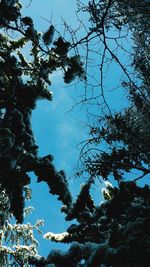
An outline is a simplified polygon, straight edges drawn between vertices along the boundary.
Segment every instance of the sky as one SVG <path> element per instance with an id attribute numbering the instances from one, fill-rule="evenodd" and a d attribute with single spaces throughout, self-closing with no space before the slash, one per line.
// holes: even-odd
<path id="1" fill-rule="evenodd" d="M 37 103 L 37 107 L 32 116 L 32 126 L 36 141 L 39 147 L 39 155 L 44 156 L 51 153 L 54 157 L 54 162 L 57 170 L 64 169 L 69 179 L 69 185 L 74 198 L 80 190 L 81 180 L 76 180 L 72 178 L 74 169 L 75 169 L 79 156 L 80 150 L 76 148 L 79 143 L 87 138 L 87 130 L 86 125 L 87 121 L 86 110 L 83 106 L 79 106 L 72 111 L 71 110 L 75 103 L 74 99 L 77 95 L 81 95 L 80 91 L 84 90 L 84 86 L 81 82 L 75 86 L 73 85 L 66 86 L 63 81 L 62 74 L 60 71 L 53 73 L 51 78 L 52 82 L 51 91 L 53 91 L 53 102 L 44 101 L 40 101 Z M 62 17 L 73 27 L 78 23 L 75 15 L 76 5 L 76 0 L 44 0 L 40 1 L 32 0 L 30 4 L 30 0 L 24 0 L 20 2 L 23 4 L 23 14 L 32 17 L 36 28 L 40 31 L 45 31 L 49 25 L 48 20 L 52 22 L 56 28 L 63 32 Z M 57 201 L 56 197 L 49 194 L 47 186 L 43 183 L 37 184 L 35 175 L 31 174 L 32 178 L 32 200 L 27 204 L 34 207 L 35 209 L 30 217 L 25 220 L 34 223 L 36 219 L 44 219 L 45 222 L 44 233 L 48 231 L 58 233 L 65 231 L 69 224 L 65 222 L 63 214 L 61 214 L 60 209 L 62 204 Z M 39 253 L 46 256 L 52 248 L 57 248 L 66 249 L 65 245 L 54 244 L 39 238 L 40 245 L 39 249 Z M 120 107 L 125 101 L 120 94 L 118 97 L 118 91 L 113 91 L 113 97 L 106 98 L 114 109 Z M 106 86 L 110 89 L 116 86 L 116 66 L 114 66 L 113 71 L 109 71 L 109 78 L 106 82 Z M 101 201 L 101 192 L 100 184 L 94 187 L 93 194 L 98 205 Z M 99 72 L 93 73 L 91 74 L 98 78 Z M 81 18 L 87 20 L 87 16 Z M 89 1 L 83 1 L 86 3 Z"/>
<path id="2" fill-rule="evenodd" d="M 68 177 L 71 177 L 79 156 L 79 150 L 76 149 L 77 144 L 85 138 L 86 133 L 84 125 L 85 117 L 81 110 L 75 113 L 70 111 L 70 110 L 74 104 L 73 98 L 75 87 L 66 87 L 63 81 L 62 74 L 59 70 L 51 76 L 52 84 L 50 90 L 53 91 L 53 102 L 43 101 L 38 101 L 36 110 L 33 112 L 32 121 L 32 126 L 36 141 L 39 147 L 39 155 L 42 156 L 49 154 L 54 155 L 54 162 L 57 170 L 64 169 Z M 44 219 L 45 225 L 43 229 L 43 233 L 50 231 L 51 232 L 59 233 L 65 231 L 69 223 L 65 222 L 64 217 L 60 210 L 62 203 L 58 201 L 56 197 L 49 194 L 47 185 L 43 183 L 37 184 L 36 181 L 36 177 L 32 173 L 32 200 L 26 204 L 35 207 L 30 217 L 27 217 L 25 221 L 34 223 L 38 219 Z M 24 15 L 32 17 L 36 28 L 40 31 L 46 31 L 50 24 L 45 20 L 51 20 L 54 25 L 60 29 L 62 28 L 62 17 L 67 20 L 69 20 L 69 23 L 74 25 L 76 19 L 74 14 L 75 6 L 75 1 L 72 1 L 70 6 L 70 0 L 60 1 L 62 0 L 48 1 L 50 0 L 37 1 L 33 0 L 28 8 L 29 1 L 25 0 L 22 2 L 24 7 L 23 12 Z M 45 256 L 49 253 L 51 249 L 57 248 L 66 249 L 67 246 L 54 243 L 50 243 L 50 241 L 44 240 L 37 235 L 37 238 L 40 244 L 39 251 L 40 254 Z M 76 196 L 80 189 L 80 182 L 73 179 L 69 179 L 70 188 L 74 196 Z"/>

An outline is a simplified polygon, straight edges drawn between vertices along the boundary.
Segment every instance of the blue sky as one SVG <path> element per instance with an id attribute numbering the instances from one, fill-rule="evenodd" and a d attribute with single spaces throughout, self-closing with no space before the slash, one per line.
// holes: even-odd
<path id="1" fill-rule="evenodd" d="M 53 102 L 43 101 L 38 101 L 36 110 L 33 112 L 32 121 L 32 125 L 37 144 L 39 145 L 39 151 L 40 157 L 51 153 L 54 157 L 54 162 L 57 169 L 64 169 L 68 177 L 72 176 L 73 169 L 78 159 L 79 152 L 76 148 L 76 145 L 85 138 L 86 133 L 83 122 L 85 120 L 85 116 L 81 110 L 74 112 L 68 112 L 72 107 L 74 103 L 73 97 L 75 88 L 73 87 L 66 87 L 63 81 L 62 74 L 59 70 L 51 76 L 52 84 L 50 90 L 53 91 Z M 45 223 L 43 230 L 44 233 L 48 231 L 55 232 L 61 232 L 65 231 L 68 224 L 65 222 L 63 214 L 61 214 L 60 209 L 62 205 L 56 198 L 56 197 L 49 194 L 47 185 L 43 183 L 37 184 L 36 182 L 36 178 L 32 173 L 32 192 L 33 196 L 31 201 L 27 203 L 35 208 L 32 214 L 26 221 L 30 221 L 34 223 L 37 219 L 44 219 Z M 62 27 L 62 22 L 61 17 L 69 21 L 70 24 L 74 24 L 76 20 L 74 15 L 75 5 L 75 1 L 71 1 L 72 4 L 70 6 L 70 0 L 62 1 L 58 0 L 52 1 L 45 0 L 39 1 L 32 0 L 32 1 L 29 7 L 23 9 L 24 15 L 31 16 L 35 23 L 35 27 L 40 31 L 44 31 L 49 27 L 49 23 L 42 18 L 49 20 L 52 18 L 52 23 L 57 27 L 61 29 Z M 40 243 L 39 252 L 43 255 L 47 255 L 52 248 L 66 248 L 66 246 L 49 242 L 38 237 Z M 72 189 L 73 195 L 76 195 L 80 188 L 80 181 L 70 180 L 70 188 Z M 22 1 L 24 7 L 28 6 L 29 1 Z"/>
<path id="2" fill-rule="evenodd" d="M 52 82 L 51 91 L 53 91 L 53 102 L 43 101 L 38 101 L 36 110 L 33 112 L 32 121 L 32 125 L 37 144 L 39 145 L 39 151 L 40 157 L 51 153 L 55 158 L 54 162 L 57 169 L 64 169 L 68 177 L 71 177 L 79 156 L 79 150 L 76 148 L 78 143 L 86 139 L 87 133 L 86 125 L 87 119 L 84 107 L 78 106 L 75 110 L 68 112 L 74 104 L 74 97 L 82 95 L 82 90 L 84 90 L 84 86 L 81 82 L 76 86 L 66 86 L 63 82 L 62 73 L 59 71 L 53 74 L 51 78 Z M 63 28 L 61 17 L 68 21 L 71 26 L 75 26 L 77 22 L 75 15 L 76 4 L 76 0 L 45 0 L 39 1 L 33 0 L 28 8 L 29 0 L 25 0 L 20 2 L 24 4 L 23 13 L 24 15 L 32 17 L 35 23 L 36 28 L 40 31 L 45 31 L 50 24 L 42 18 L 50 21 L 52 17 L 52 22 L 61 32 Z M 45 225 L 43 232 L 61 232 L 66 230 L 67 223 L 65 221 L 63 216 L 60 212 L 61 203 L 57 201 L 56 197 L 49 195 L 48 189 L 45 183 L 36 184 L 36 178 L 32 174 L 32 189 L 33 197 L 29 205 L 32 205 L 35 209 L 29 219 L 33 222 L 37 219 L 44 219 Z M 111 97 L 108 95 L 107 99 L 109 103 L 114 109 L 119 108 L 127 101 L 122 96 L 118 94 L 118 90 L 111 92 Z M 108 91 L 117 85 L 116 72 L 120 72 L 119 68 L 114 64 L 113 68 L 109 69 L 107 74 L 109 77 L 106 82 L 106 86 Z M 42 255 L 47 255 L 51 248 L 56 248 L 58 247 L 65 248 L 65 246 L 57 244 L 52 244 L 48 241 L 44 241 L 40 240 L 41 245 L 39 251 Z M 69 179 L 70 188 L 74 196 L 79 192 L 81 181 Z M 100 186 L 100 185 L 94 187 L 94 193 L 97 203 L 101 203 Z M 98 78 L 99 73 L 97 70 L 96 74 L 92 69 L 93 74 Z M 81 18 L 86 20 L 88 19 L 83 17 Z M 86 3 L 89 1 L 83 1 Z"/>

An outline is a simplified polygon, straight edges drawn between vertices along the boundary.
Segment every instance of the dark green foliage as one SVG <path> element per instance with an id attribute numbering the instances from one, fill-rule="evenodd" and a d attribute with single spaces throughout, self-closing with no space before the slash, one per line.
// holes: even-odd
<path id="1" fill-rule="evenodd" d="M 62 37 L 60 37 L 53 43 L 55 47 L 54 49 L 53 47 L 53 50 L 54 52 L 62 57 L 66 57 L 67 54 L 70 46 L 70 43 L 65 41 Z"/>
<path id="2" fill-rule="evenodd" d="M 60 199 L 69 209 L 69 205 L 70 207 L 72 201 L 70 193 L 68 190 L 68 184 L 66 178 L 65 173 L 62 171 L 57 172 L 55 169 L 53 164 L 52 163 L 51 159 L 49 159 L 49 154 L 48 156 L 33 162 L 34 167 L 30 170 L 33 170 L 34 171 L 38 178 L 37 182 L 45 181 L 48 185 L 50 189 L 50 193 L 59 195 L 58 196 L 59 201 Z"/>
<path id="3" fill-rule="evenodd" d="M 90 1 L 88 6 L 83 6 L 83 11 L 87 10 L 91 19 L 93 28 L 89 31 L 95 30 L 105 40 L 103 43 L 106 50 L 107 50 L 109 45 L 108 40 L 106 45 L 106 34 L 111 28 L 119 34 L 119 37 L 123 32 L 126 26 L 126 33 L 129 29 L 134 42 L 133 49 L 131 56 L 131 66 L 133 74 L 130 74 L 130 70 L 126 70 L 122 65 L 121 60 L 118 56 L 110 52 L 111 56 L 122 69 L 126 77 L 129 81 L 125 81 L 121 84 L 126 90 L 129 103 L 128 107 L 125 108 L 119 112 L 111 112 L 111 114 L 105 114 L 102 119 L 93 119 L 94 123 L 90 125 L 89 135 L 89 139 L 81 154 L 81 159 L 84 164 L 81 168 L 82 172 L 86 171 L 91 175 L 97 177 L 102 177 L 103 180 L 113 178 L 117 181 L 121 181 L 128 177 L 129 172 L 132 179 L 138 179 L 138 177 L 147 177 L 150 173 L 149 166 L 150 150 L 148 145 L 150 142 L 150 78 L 149 74 L 150 72 L 150 60 L 149 53 L 150 41 L 149 37 L 150 33 L 150 26 L 149 13 L 150 5 L 149 1 L 138 0 L 136 1 L 101 1 L 93 0 L 95 1 Z M 135 171 L 140 175 L 138 176 L 134 175 Z M 103 32 L 99 33 L 102 30 L 103 28 Z"/>
<path id="4" fill-rule="evenodd" d="M 44 42 L 46 45 L 50 45 L 52 43 L 54 35 L 54 32 L 55 30 L 53 25 L 51 25 L 47 31 L 43 34 L 42 39 L 43 37 Z"/>
<path id="5" fill-rule="evenodd" d="M 90 183 L 83 185 L 79 195 L 78 196 L 76 201 L 73 205 L 66 218 L 66 220 L 71 220 L 75 218 L 80 222 L 82 222 L 83 219 L 84 221 L 84 217 L 86 218 L 90 217 L 90 213 L 93 211 L 95 206 L 93 200 L 91 199 L 90 192 Z"/>
<path id="6" fill-rule="evenodd" d="M 74 56 L 73 58 L 72 56 L 68 63 L 69 66 L 67 70 L 65 71 L 64 80 L 67 83 L 69 83 L 74 80 L 76 76 L 77 76 L 82 79 L 85 79 L 86 81 L 86 78 L 84 70 L 82 67 L 82 62 L 81 64 L 80 57 L 78 56 Z"/>
<path id="7" fill-rule="evenodd" d="M 136 117 L 138 113 L 134 112 L 134 114 L 132 108 L 127 110 L 126 110 L 124 114 L 119 113 L 112 116 L 106 116 L 104 125 L 100 129 L 100 127 L 95 128 L 94 133 L 91 129 L 91 134 L 93 139 L 92 143 L 98 146 L 103 142 L 107 143 L 108 152 L 95 153 L 91 160 L 87 159 L 86 164 L 88 170 L 92 175 L 96 175 L 101 176 L 105 179 L 107 179 L 111 173 L 117 181 L 122 180 L 124 176 L 124 174 L 136 169 L 140 171 L 145 175 L 149 173 L 148 165 L 149 163 L 149 149 L 146 145 L 150 142 L 149 133 L 149 111 L 145 109 L 146 114 L 140 114 L 140 117 Z M 146 126 L 142 125 L 142 121 L 144 125 Z"/>
<path id="8" fill-rule="evenodd" d="M 85 216 L 85 209 L 81 212 L 83 216 L 81 221 L 77 224 L 74 224 L 69 227 L 67 231 L 70 235 L 66 238 L 62 238 L 62 242 L 69 242 L 73 243 L 68 251 L 64 253 L 60 251 L 51 251 L 47 258 L 47 259 L 40 258 L 38 259 L 34 258 L 30 259 L 31 264 L 36 262 L 36 266 L 45 266 L 49 263 L 54 264 L 55 267 L 65 266 L 72 267 L 77 266 L 92 267 L 104 265 L 105 266 L 111 266 L 120 267 L 120 263 L 124 267 L 130 266 L 133 267 L 149 266 L 150 238 L 149 230 L 150 216 L 150 190 L 148 186 L 141 188 L 132 182 L 121 182 L 119 188 L 113 188 L 114 194 L 112 198 L 108 201 L 104 201 L 100 206 L 94 206 L 89 216 Z M 77 201 L 80 201 L 81 206 L 84 206 L 85 200 L 79 196 Z M 85 198 L 88 198 L 88 192 L 86 189 Z M 80 265 L 82 259 L 84 261 L 83 265 Z M 70 213 L 74 213 L 73 209 Z M 74 217 L 78 219 L 78 213 L 77 216 Z"/>
<path id="9" fill-rule="evenodd" d="M 30 171 L 34 171 L 38 178 L 38 182 L 45 181 L 48 185 L 52 194 L 57 194 L 59 199 L 67 206 L 71 206 L 71 196 L 68 190 L 68 186 L 64 171 L 57 172 L 54 167 L 52 161 L 49 156 L 42 158 L 38 158 L 38 148 L 35 142 L 30 121 L 31 121 L 32 110 L 36 109 L 36 101 L 40 99 L 52 100 L 52 94 L 47 87 L 51 85 L 50 74 L 54 71 L 61 68 L 64 73 L 72 61 L 73 57 L 69 58 L 68 51 L 70 44 L 60 37 L 54 43 L 50 51 L 47 47 L 52 41 L 54 31 L 54 27 L 51 25 L 47 32 L 43 34 L 43 40 L 41 40 L 41 36 L 34 27 L 34 23 L 30 17 L 22 17 L 20 12 L 21 6 L 18 1 L 3 1 L 0 2 L 0 25 L 1 29 L 0 38 L 0 124 L 0 182 L 2 187 L 6 189 L 10 199 L 11 210 L 19 223 L 23 222 L 24 194 L 24 187 L 31 182 L 27 173 Z M 25 59 L 21 49 L 30 43 L 32 48 L 29 52 L 29 60 Z M 74 77 L 81 76 L 79 72 L 83 72 L 82 67 L 82 63 L 78 62 L 78 66 L 71 70 L 75 73 Z M 18 39 L 12 38 L 8 35 L 3 33 L 6 29 L 8 34 L 10 30 L 19 33 Z"/>
<path id="10" fill-rule="evenodd" d="M 15 1 L 15 0 L 10 1 L 6 0 L 1 0 L 0 5 L 0 26 L 8 26 L 9 23 L 13 21 L 16 21 L 20 15 L 20 10 L 21 6 L 18 0 Z"/>
<path id="11" fill-rule="evenodd" d="M 78 2 L 83 12 L 88 11 L 92 22 L 92 27 L 86 37 L 80 40 L 81 44 L 90 39 L 97 32 L 97 39 L 101 35 L 100 41 L 104 39 L 104 46 L 106 39 L 106 32 L 113 28 L 119 31 L 119 36 L 121 36 L 121 32 L 125 26 L 129 28 L 134 39 L 135 45 L 132 57 L 133 62 L 132 66 L 135 77 L 127 75 L 129 82 L 123 82 L 123 86 L 127 89 L 127 94 L 129 99 L 129 103 L 128 107 L 119 112 L 111 112 L 111 114 L 104 114 L 102 119 L 98 119 L 94 118 L 94 124 L 90 126 L 89 140 L 81 151 L 81 169 L 78 173 L 87 173 L 92 180 L 99 178 L 104 180 L 113 179 L 117 181 L 118 187 L 113 188 L 109 185 L 103 191 L 103 196 L 105 200 L 98 206 L 94 205 L 90 195 L 90 190 L 91 184 L 87 182 L 82 188 L 80 193 L 70 209 L 67 213 L 66 220 L 76 219 L 78 222 L 72 224 L 68 229 L 66 234 L 62 237 L 61 242 L 68 243 L 77 242 L 79 259 L 74 266 L 95 267 L 105 266 L 121 267 L 136 267 L 149 266 L 150 244 L 150 233 L 148 228 L 150 221 L 150 209 L 149 186 L 145 185 L 143 188 L 136 185 L 136 181 L 148 176 L 150 174 L 149 165 L 150 150 L 148 145 L 150 142 L 150 100 L 149 88 L 150 84 L 149 75 L 149 28 L 148 12 L 149 4 L 144 1 L 105 1 L 90 1 L 87 7 L 79 1 Z M 68 80 L 72 79 L 72 63 L 65 74 Z M 58 235 L 50 235 L 49 239 L 56 242 L 60 241 Z M 56 258 L 61 258 L 66 257 L 67 253 L 62 256 L 61 252 L 56 252 Z M 60 267 L 59 262 L 52 260 L 56 267 Z M 131 182 L 124 181 L 131 176 Z M 68 266 L 72 266 L 68 259 Z M 62 211 L 68 210 L 65 206 Z M 114 58 L 119 63 L 119 59 Z M 127 74 L 126 69 L 122 69 Z"/>
<path id="12" fill-rule="evenodd" d="M 106 45 L 105 32 L 109 31 L 112 27 L 119 32 L 127 26 L 131 31 L 135 45 L 132 57 L 132 67 L 138 82 L 136 83 L 127 74 L 128 81 L 123 82 L 123 86 L 128 90 L 129 106 L 120 112 L 104 114 L 102 120 L 97 119 L 96 124 L 90 126 L 88 148 L 84 147 L 81 152 L 82 166 L 81 173 L 86 172 L 90 178 L 82 187 L 77 199 L 73 202 L 64 171 L 57 171 L 53 164 L 53 158 L 50 154 L 42 158 L 38 156 L 38 150 L 31 127 L 31 118 L 32 112 L 36 107 L 36 102 L 40 99 L 52 100 L 52 93 L 48 90 L 51 84 L 50 75 L 59 68 L 63 71 L 65 83 L 69 83 L 75 78 L 86 79 L 82 64 L 79 55 L 68 56 L 72 46 L 60 36 L 53 43 L 54 29 L 53 24 L 42 36 L 34 27 L 34 23 L 30 17 L 22 17 L 20 12 L 21 6 L 18 1 L 1 1 L 0 3 L 0 25 L 1 29 L 0 38 L 0 182 L 2 189 L 5 189 L 9 199 L 1 210 L 12 212 L 18 223 L 23 223 L 23 214 L 25 193 L 26 187 L 30 182 L 29 172 L 34 172 L 37 177 L 37 182 L 46 182 L 49 188 L 50 193 L 57 195 L 59 200 L 64 204 L 61 211 L 65 213 L 67 221 L 73 221 L 65 233 L 59 234 L 47 233 L 44 237 L 56 242 L 70 243 L 71 245 L 67 252 L 52 250 L 46 258 L 36 255 L 28 255 L 26 259 L 31 266 L 70 267 L 145 267 L 149 267 L 150 243 L 150 235 L 149 231 L 150 219 L 150 190 L 148 185 L 141 187 L 137 186 L 136 181 L 150 174 L 149 165 L 150 122 L 149 75 L 149 23 L 148 18 L 149 2 L 139 0 L 135 1 L 93 1 L 89 1 L 88 5 L 81 5 L 84 12 L 88 10 L 92 24 L 86 37 L 81 40 L 86 43 L 93 38 L 92 34 L 102 35 L 103 45 Z M 97 177 L 107 181 L 106 186 L 102 191 L 104 200 L 100 205 L 96 206 L 91 196 L 91 187 Z M 25 58 L 21 49 L 30 44 L 28 59 Z M 10 30 L 19 33 L 18 39 L 10 38 L 8 34 Z M 5 219 L 8 214 L 0 214 L 1 226 L 5 225 Z M 132 175 L 132 181 L 128 182 L 124 180 L 136 169 L 137 173 Z M 113 187 L 108 181 L 109 177 L 117 181 L 117 186 Z M 24 259 L 20 258 L 17 265 L 21 266 Z M 124 73 L 128 74 L 123 67 Z M 2 194 L 0 200 L 1 205 Z"/>
<path id="13" fill-rule="evenodd" d="M 21 18 L 21 23 L 22 21 L 24 25 L 28 26 L 32 26 L 33 25 L 33 21 L 31 17 L 26 17 L 28 16 Z"/>

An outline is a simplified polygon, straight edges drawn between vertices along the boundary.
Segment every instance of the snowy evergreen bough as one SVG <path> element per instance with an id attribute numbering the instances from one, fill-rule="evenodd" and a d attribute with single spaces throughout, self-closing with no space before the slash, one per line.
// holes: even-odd
<path id="1" fill-rule="evenodd" d="M 76 56 L 68 57 L 68 51 L 71 43 L 65 41 L 61 36 L 49 47 L 50 43 L 46 38 L 51 38 L 52 30 L 47 32 L 42 35 L 36 31 L 31 17 L 22 17 L 20 12 L 21 8 L 19 1 L 0 1 L 0 8 L 1 16 L 0 25 L 1 29 L 0 36 L 0 108 L 0 146 L 1 150 L 0 159 L 0 183 L 6 190 L 10 200 L 10 209 L 20 224 L 23 220 L 24 196 L 23 198 L 24 187 L 30 183 L 30 178 L 27 172 L 34 171 L 38 178 L 38 182 L 43 181 L 47 182 L 52 194 L 57 194 L 60 200 L 66 205 L 70 205 L 71 201 L 71 197 L 67 187 L 67 180 L 63 171 L 57 172 L 52 163 L 53 157 L 49 155 L 43 158 L 38 158 L 38 148 L 35 142 L 31 125 L 31 116 L 32 112 L 36 107 L 36 100 L 43 99 L 52 100 L 52 94 L 47 87 L 51 85 L 50 76 L 54 71 L 61 68 L 64 73 L 64 80 L 67 83 L 77 76 L 82 78 L 84 72 L 81 62 L 76 60 Z M 30 45 L 28 59 L 24 58 L 23 50 L 28 44 Z M 17 38 L 14 36 L 17 32 Z"/>

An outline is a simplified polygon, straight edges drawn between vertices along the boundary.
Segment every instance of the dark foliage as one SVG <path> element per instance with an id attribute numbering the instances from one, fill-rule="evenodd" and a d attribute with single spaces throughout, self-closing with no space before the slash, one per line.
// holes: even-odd
<path id="1" fill-rule="evenodd" d="M 67 231 L 69 235 L 67 238 L 62 239 L 62 242 L 74 242 L 71 246 L 68 252 L 53 251 L 48 255 L 47 259 L 41 258 L 30 258 L 30 263 L 37 266 L 45 266 L 49 263 L 53 263 L 57 267 L 69 267 L 84 266 L 88 267 L 111 266 L 120 267 L 120 265 L 124 267 L 130 266 L 133 267 L 149 266 L 150 240 L 149 226 L 150 220 L 150 190 L 148 186 L 141 188 L 132 182 L 121 182 L 119 188 L 111 188 L 111 198 L 105 201 L 99 206 L 92 207 L 92 210 L 85 215 L 86 209 L 80 210 L 76 217 L 79 223 L 71 225 Z M 81 207 L 84 207 L 88 194 L 86 189 L 85 198 L 78 197 L 77 203 L 79 200 Z M 70 215 L 74 214 L 74 210 L 71 210 Z M 57 242 L 57 236 L 53 238 Z M 80 261 L 84 261 L 83 265 Z"/>
<path id="2" fill-rule="evenodd" d="M 75 78 L 86 79 L 82 64 L 79 55 L 67 56 L 72 45 L 59 35 L 53 43 L 54 31 L 53 25 L 42 35 L 35 30 L 33 20 L 29 17 L 22 17 L 20 12 L 21 6 L 18 1 L 1 0 L 0 5 L 0 25 L 1 29 L 0 36 L 0 183 L 2 188 L 6 189 L 10 203 L 7 208 L 12 212 L 18 223 L 23 223 L 23 211 L 26 185 L 30 184 L 29 172 L 33 171 L 37 177 L 37 182 L 46 182 L 51 193 L 57 195 L 59 200 L 64 204 L 62 210 L 66 215 L 66 220 L 70 221 L 74 220 L 65 233 L 59 234 L 47 233 L 45 237 L 56 242 L 70 243 L 71 245 L 67 252 L 63 252 L 56 250 L 50 252 L 47 258 L 39 256 L 29 256 L 28 261 L 31 266 L 70 267 L 121 267 L 149 267 L 150 235 L 149 231 L 150 217 L 150 190 L 148 186 L 140 187 L 135 182 L 149 174 L 149 127 L 150 123 L 149 88 L 149 36 L 148 17 L 149 1 L 102 1 L 92 1 L 86 6 L 79 1 L 80 7 L 84 12 L 89 12 L 92 25 L 87 36 L 72 47 L 84 42 L 88 43 L 91 35 L 95 33 L 99 36 L 103 35 L 103 43 L 108 51 L 104 32 L 114 27 L 119 31 L 125 26 L 129 28 L 133 36 L 135 45 L 133 58 L 133 67 L 138 83 L 134 82 L 114 54 L 110 51 L 112 57 L 120 64 L 128 79 L 122 84 L 127 90 L 130 101 L 129 107 L 120 112 L 113 114 L 104 114 L 103 119 L 97 121 L 97 125 L 90 126 L 90 138 L 87 143 L 95 147 L 85 151 L 86 145 L 81 152 L 83 168 L 81 173 L 86 172 L 90 178 L 82 187 L 77 199 L 73 202 L 64 171 L 57 171 L 53 164 L 53 158 L 50 154 L 42 158 L 38 156 L 38 149 L 32 132 L 31 121 L 32 112 L 36 107 L 36 101 L 40 99 L 52 100 L 52 95 L 48 88 L 51 84 L 50 75 L 56 70 L 61 68 L 64 74 L 64 80 L 67 84 Z M 110 178 L 118 181 L 118 186 L 114 187 L 107 181 L 106 188 L 102 189 L 104 201 L 97 207 L 91 196 L 90 189 L 96 177 L 106 180 Z M 30 43 L 31 47 L 29 61 L 25 59 L 21 49 Z M 137 170 L 138 175 L 128 182 L 124 180 L 132 170 Z M 8 32 L 18 33 L 18 39 L 8 37 Z M 107 149 L 103 152 L 100 147 L 101 143 L 105 144 Z M 22 267 L 22 259 L 18 259 Z M 0 225 L 4 225 L 3 219 Z"/>
<path id="3" fill-rule="evenodd" d="M 89 2 L 88 6 L 84 5 L 79 6 L 83 12 L 88 12 L 92 25 L 86 38 L 92 38 L 94 32 L 95 38 L 99 38 L 100 42 L 104 45 L 104 51 L 109 52 L 112 58 L 121 68 L 125 77 L 122 83 L 122 87 L 126 89 L 129 106 L 118 112 L 111 111 L 104 98 L 105 105 L 107 106 L 109 112 L 102 117 L 100 113 L 98 119 L 93 118 L 94 123 L 89 126 L 89 139 L 81 152 L 81 156 L 82 166 L 81 173 L 86 171 L 94 177 L 100 177 L 105 180 L 112 178 L 119 182 L 125 179 L 130 172 L 132 179 L 139 179 L 150 175 L 149 164 L 150 151 L 148 145 L 150 142 L 150 81 L 150 59 L 149 55 L 150 39 L 150 17 L 149 15 L 150 5 L 149 1 L 138 0 L 136 1 L 99 1 L 95 0 Z M 127 69 L 122 65 L 121 60 L 118 55 L 113 52 L 109 47 L 109 38 L 107 38 L 111 29 L 118 33 L 118 37 L 114 37 L 116 43 L 125 31 L 132 35 L 133 49 L 130 55 L 131 62 Z M 103 84 L 103 77 L 104 59 L 101 64 L 101 84 Z M 103 98 L 103 88 L 101 87 Z M 116 49 L 119 49 L 119 43 Z M 105 52 L 102 57 L 105 57 Z M 139 174 L 134 175 L 135 172 Z"/>
<path id="4" fill-rule="evenodd" d="M 54 27 L 51 25 L 47 32 L 44 33 L 41 40 L 41 35 L 37 32 L 30 17 L 22 17 L 20 12 L 21 8 L 19 1 L 0 1 L 0 25 L 1 29 L 0 38 L 0 125 L 0 183 L 6 189 L 10 198 L 11 210 L 19 223 L 23 222 L 24 194 L 24 187 L 31 182 L 28 176 L 28 171 L 34 171 L 38 178 L 38 182 L 45 181 L 48 185 L 52 194 L 57 194 L 59 199 L 67 206 L 71 204 L 71 196 L 68 190 L 67 180 L 63 171 L 57 172 L 54 167 L 50 156 L 39 158 L 38 153 L 38 148 L 35 142 L 31 125 L 31 118 L 32 112 L 36 107 L 36 101 L 40 99 L 52 100 L 52 95 L 46 86 L 51 84 L 49 75 L 58 68 L 61 68 L 65 75 L 64 79 L 66 83 L 71 81 L 70 77 L 66 75 L 68 68 L 71 68 L 71 75 L 74 79 L 77 76 L 81 77 L 84 72 L 80 61 L 76 62 L 74 57 L 68 58 L 68 52 L 70 43 L 66 41 L 60 36 L 52 45 L 54 31 Z M 30 42 L 32 47 L 30 53 L 30 61 L 26 60 L 20 49 Z M 19 39 L 11 38 L 5 32 L 6 30 L 14 33 L 18 31 Z M 51 48 L 47 46 L 52 44 Z"/>

